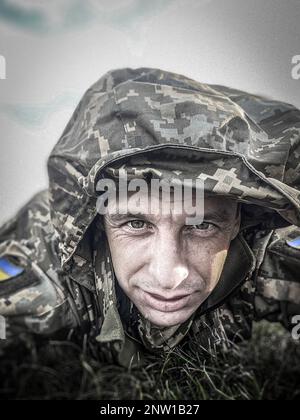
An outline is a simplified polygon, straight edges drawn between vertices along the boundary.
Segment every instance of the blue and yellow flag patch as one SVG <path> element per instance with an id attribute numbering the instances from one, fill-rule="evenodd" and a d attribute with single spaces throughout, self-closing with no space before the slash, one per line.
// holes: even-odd
<path id="1" fill-rule="evenodd" d="M 24 272 L 24 268 L 18 266 L 14 264 L 6 258 L 2 257 L 1 259 L 0 257 L 0 282 L 8 280 L 16 277 Z"/>
<path id="2" fill-rule="evenodd" d="M 300 237 L 299 237 L 295 239 L 290 241 L 287 241 L 287 244 L 291 247 L 295 249 L 296 249 L 300 250 Z"/>

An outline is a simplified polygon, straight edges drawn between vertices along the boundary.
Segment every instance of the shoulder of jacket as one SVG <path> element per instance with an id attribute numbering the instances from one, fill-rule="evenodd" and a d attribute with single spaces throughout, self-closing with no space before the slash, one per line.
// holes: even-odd
<path id="1" fill-rule="evenodd" d="M 0 259 L 0 297 L 7 296 L 16 293 L 21 289 L 29 287 L 38 282 L 38 278 L 34 275 L 17 261 L 17 259 L 10 256 L 2 256 Z"/>
<path id="2" fill-rule="evenodd" d="M 299 259 L 299 265 L 300 263 L 300 227 L 290 226 L 290 227 L 274 231 L 272 238 L 268 247 L 268 251 L 271 253 L 276 254 L 283 257 Z"/>

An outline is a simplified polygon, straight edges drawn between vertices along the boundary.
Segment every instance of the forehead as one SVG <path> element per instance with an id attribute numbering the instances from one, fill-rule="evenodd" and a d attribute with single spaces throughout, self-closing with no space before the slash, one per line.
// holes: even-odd
<path id="1" fill-rule="evenodd" d="M 159 194 L 159 195 L 147 193 L 142 191 L 137 194 L 136 192 L 127 192 L 126 196 L 124 195 L 119 196 L 112 200 L 108 209 L 108 215 L 126 215 L 135 215 L 144 216 L 148 218 L 155 218 L 155 216 L 163 216 L 167 219 L 171 218 L 179 221 L 183 218 L 197 214 L 199 216 L 213 215 L 221 220 L 229 220 L 235 218 L 237 205 L 237 201 L 225 196 L 216 196 L 200 193 L 199 195 L 194 189 L 188 200 L 184 195 L 179 196 L 173 192 L 165 195 Z"/>

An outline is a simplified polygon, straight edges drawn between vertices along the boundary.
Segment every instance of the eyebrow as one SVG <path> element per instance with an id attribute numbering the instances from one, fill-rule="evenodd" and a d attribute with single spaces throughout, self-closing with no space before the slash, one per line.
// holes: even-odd
<path id="1" fill-rule="evenodd" d="M 113 214 L 109 214 L 105 216 L 108 217 L 110 221 L 115 222 L 121 222 L 132 218 L 139 219 L 147 221 L 148 216 L 145 214 L 141 213 L 137 213 L 135 214 L 131 213 L 121 214 L 115 213 Z"/>
<path id="2" fill-rule="evenodd" d="M 129 219 L 139 219 L 144 221 L 148 221 L 151 217 L 151 215 L 146 214 L 142 213 L 138 213 L 134 214 L 129 212 L 130 213 L 122 214 L 115 213 L 113 214 L 109 214 L 105 216 L 109 218 L 109 220 L 113 222 L 118 223 L 125 221 Z M 229 222 L 231 218 L 231 214 L 228 210 L 223 210 L 219 212 L 218 211 L 214 211 L 206 212 L 204 215 L 204 220 L 208 220 L 223 223 Z"/>
<path id="3" fill-rule="evenodd" d="M 211 220 L 221 222 L 228 222 L 231 218 L 231 213 L 227 210 L 223 210 L 219 212 L 215 211 L 207 212 L 204 214 L 204 220 Z"/>

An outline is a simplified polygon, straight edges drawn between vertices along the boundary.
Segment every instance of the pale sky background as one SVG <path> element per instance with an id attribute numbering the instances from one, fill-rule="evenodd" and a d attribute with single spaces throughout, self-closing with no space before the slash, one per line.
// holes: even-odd
<path id="1" fill-rule="evenodd" d="M 57 141 L 80 98 L 87 88 L 107 71 L 114 68 L 149 66 L 178 72 L 203 82 L 222 84 L 286 101 L 300 107 L 300 82 L 291 78 L 292 57 L 300 54 L 300 0 L 50 0 L 0 0 L 0 55 L 5 56 L 7 79 L 0 81 L 0 223 L 12 216 L 34 193 L 47 186 L 46 160 L 52 148 Z"/>

